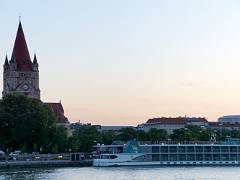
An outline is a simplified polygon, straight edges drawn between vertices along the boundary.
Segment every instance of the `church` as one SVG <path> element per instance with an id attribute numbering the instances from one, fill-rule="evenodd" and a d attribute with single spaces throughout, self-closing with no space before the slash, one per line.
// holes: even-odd
<path id="1" fill-rule="evenodd" d="M 40 99 L 39 76 L 39 66 L 36 54 L 34 54 L 33 60 L 31 60 L 24 34 L 21 21 L 19 23 L 16 37 L 11 57 L 9 60 L 6 55 L 5 61 L 3 67 L 3 90 L 2 95 L 3 97 L 9 94 L 16 92 L 20 93 L 32 98 Z M 48 105 L 55 115 L 58 123 L 62 124 L 69 123 L 68 118 L 66 118 L 64 114 L 64 110 L 61 102 L 57 103 L 44 103 Z"/>

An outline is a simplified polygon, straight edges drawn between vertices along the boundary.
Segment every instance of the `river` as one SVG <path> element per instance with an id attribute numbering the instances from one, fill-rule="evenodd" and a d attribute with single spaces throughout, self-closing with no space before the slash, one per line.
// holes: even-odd
<path id="1" fill-rule="evenodd" d="M 36 179 L 65 180 L 127 180 L 129 179 L 132 180 L 188 180 L 240 180 L 240 167 L 120 167 L 104 168 L 86 167 L 81 168 L 68 168 L 34 169 L 26 169 L 4 170 L 0 170 L 0 180 L 6 180 L 10 179 L 14 180 L 29 179 Z"/>

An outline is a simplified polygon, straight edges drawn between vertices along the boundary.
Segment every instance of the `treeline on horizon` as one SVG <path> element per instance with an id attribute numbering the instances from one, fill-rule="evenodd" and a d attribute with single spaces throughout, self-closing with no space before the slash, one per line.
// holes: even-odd
<path id="1" fill-rule="evenodd" d="M 151 129 L 147 132 L 141 130 L 137 130 L 133 128 L 124 128 L 118 133 L 112 131 L 100 132 L 98 130 L 95 126 L 83 125 L 76 129 L 70 137 L 67 136 L 67 132 L 64 127 L 57 125 L 55 116 L 54 115 L 48 106 L 39 100 L 20 95 L 21 94 L 13 94 L 4 97 L 0 102 L 0 150 L 7 152 L 11 152 L 16 150 L 20 150 L 25 153 L 37 152 L 41 153 L 78 152 L 90 152 L 94 151 L 93 146 L 98 143 L 103 144 L 111 144 L 115 141 L 126 141 L 134 139 L 141 141 L 151 141 L 155 142 L 164 141 L 176 141 L 180 142 L 185 141 L 210 141 L 214 136 L 216 141 L 224 141 L 227 137 L 240 138 L 240 130 L 215 129 L 203 129 L 198 126 L 186 126 L 186 128 L 178 129 L 174 130 L 172 134 L 168 134 L 166 130 L 160 129 Z"/>

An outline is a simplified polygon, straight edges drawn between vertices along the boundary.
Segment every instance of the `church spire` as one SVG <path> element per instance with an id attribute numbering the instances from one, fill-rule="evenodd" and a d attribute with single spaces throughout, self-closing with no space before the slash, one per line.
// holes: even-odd
<path id="1" fill-rule="evenodd" d="M 24 34 L 22 26 L 21 21 L 19 21 L 19 24 L 16 37 L 11 59 L 15 59 L 17 65 L 17 69 L 23 71 L 31 71 L 32 67 L 32 64 L 28 49 Z"/>
<path id="2" fill-rule="evenodd" d="M 12 56 L 9 62 L 11 64 L 16 63 L 16 61 L 15 54 L 12 54 Z"/>
<path id="3" fill-rule="evenodd" d="M 32 66 L 33 67 L 33 71 L 38 71 L 38 64 L 36 56 L 36 54 L 34 54 L 34 58 Z"/>
<path id="4" fill-rule="evenodd" d="M 4 71 L 8 70 L 9 68 L 9 63 L 7 55 L 6 54 L 5 62 L 3 66 L 4 67 Z"/>
<path id="5" fill-rule="evenodd" d="M 6 54 L 4 66 L 5 64 L 6 66 L 9 65 L 8 60 L 8 58 Z"/>
<path id="6" fill-rule="evenodd" d="M 4 66 L 3 67 L 3 91 L 2 93 L 3 97 L 9 94 L 15 93 L 16 92 L 33 98 L 40 99 L 39 78 L 39 73 L 37 59 L 35 54 L 34 57 L 34 64 L 32 61 L 30 57 L 22 26 L 21 21 L 19 18 L 19 23 L 18 27 L 15 41 L 13 49 L 11 56 L 11 58 L 6 57 Z"/>
<path id="7" fill-rule="evenodd" d="M 33 64 L 38 64 L 36 56 L 36 53 L 34 53 L 34 57 Z"/>

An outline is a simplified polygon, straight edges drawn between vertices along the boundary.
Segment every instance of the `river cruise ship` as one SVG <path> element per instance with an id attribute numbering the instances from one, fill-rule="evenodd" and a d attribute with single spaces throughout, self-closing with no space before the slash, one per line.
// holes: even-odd
<path id="1" fill-rule="evenodd" d="M 231 165 L 240 165 L 240 141 L 235 139 L 228 139 L 227 141 L 221 142 L 181 142 L 177 143 L 168 141 L 169 142 L 158 142 L 154 143 L 148 142 L 141 142 L 134 140 L 129 141 L 125 144 L 111 145 L 97 145 L 95 154 L 93 162 L 93 165 L 98 167 L 119 166 L 148 166 L 152 165 L 154 166 L 161 165 L 165 166 L 170 165 Z"/>

